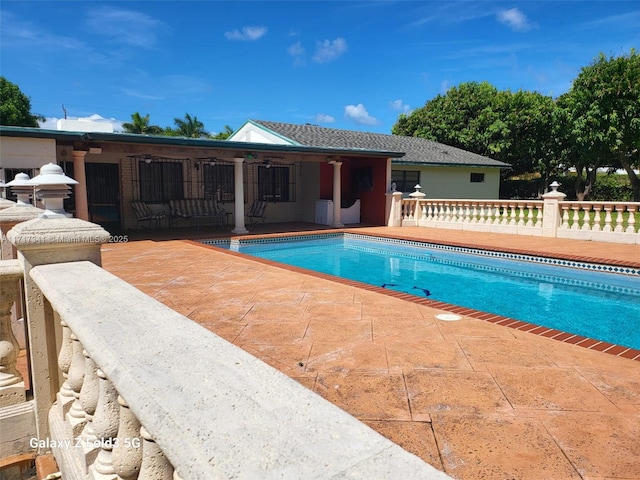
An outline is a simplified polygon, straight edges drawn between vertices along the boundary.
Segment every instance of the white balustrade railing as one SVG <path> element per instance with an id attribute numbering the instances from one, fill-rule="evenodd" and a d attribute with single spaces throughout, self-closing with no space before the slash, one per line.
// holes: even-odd
<path id="1" fill-rule="evenodd" d="M 64 479 L 179 480 L 225 478 L 354 478 L 441 479 L 450 478 L 378 434 L 342 410 L 266 364 L 148 296 L 89 261 L 34 266 L 29 275 L 39 291 L 46 318 L 61 324 L 58 366 L 62 372 L 61 385 L 49 412 L 49 441 Z"/>
<path id="2" fill-rule="evenodd" d="M 583 202 L 563 201 L 564 195 L 554 191 L 544 195 L 544 200 L 491 200 L 402 198 L 398 195 L 392 197 L 388 226 L 413 226 L 523 235 L 530 235 L 621 243 L 640 244 L 640 203 L 628 202 Z"/>

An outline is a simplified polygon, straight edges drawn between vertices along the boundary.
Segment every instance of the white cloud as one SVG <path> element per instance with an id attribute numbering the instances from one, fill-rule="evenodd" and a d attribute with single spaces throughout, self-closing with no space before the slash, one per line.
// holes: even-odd
<path id="1" fill-rule="evenodd" d="M 287 49 L 288 54 L 293 57 L 295 65 L 300 65 L 304 64 L 304 60 L 305 50 L 301 42 L 296 42 Z"/>
<path id="2" fill-rule="evenodd" d="M 163 23 L 146 14 L 130 10 L 120 9 L 106 6 L 94 9 L 89 12 L 86 21 L 86 26 L 92 33 L 104 35 L 110 37 L 114 41 L 139 47 L 150 48 L 154 46 L 157 40 L 157 33 L 158 29 L 164 27 Z"/>
<path id="3" fill-rule="evenodd" d="M 444 95 L 445 94 L 446 94 L 450 87 L 450 82 L 447 80 L 443 80 L 440 84 L 440 93 Z"/>
<path id="4" fill-rule="evenodd" d="M 322 113 L 318 113 L 320 114 L 315 115 L 314 120 L 315 122 L 320 123 L 331 123 L 335 122 L 335 118 L 333 116 L 326 114 Z"/>
<path id="5" fill-rule="evenodd" d="M 349 119 L 354 121 L 357 125 L 371 125 L 369 126 L 377 125 L 380 123 L 378 119 L 370 115 L 363 104 L 356 105 L 347 105 L 345 108 L 345 117 Z"/>
<path id="6" fill-rule="evenodd" d="M 334 41 L 327 40 L 316 42 L 316 49 L 313 60 L 318 63 L 324 63 L 335 60 L 347 51 L 347 41 L 343 38 L 336 38 Z"/>
<path id="7" fill-rule="evenodd" d="M 497 14 L 498 21 L 509 26 L 512 30 L 521 32 L 530 30 L 530 29 L 534 28 L 534 24 L 530 23 L 526 16 L 520 10 L 516 8 L 511 8 L 513 9 L 499 11 Z"/>
<path id="8" fill-rule="evenodd" d="M 401 99 L 398 99 L 391 102 L 390 103 L 390 108 L 395 111 L 400 111 L 404 113 L 408 113 L 410 110 L 410 106 L 403 103 Z"/>
<path id="9" fill-rule="evenodd" d="M 267 28 L 263 26 L 246 26 L 248 27 L 243 27 L 241 31 L 237 30 L 225 32 L 224 36 L 229 40 L 254 41 L 259 39 L 266 34 Z"/>

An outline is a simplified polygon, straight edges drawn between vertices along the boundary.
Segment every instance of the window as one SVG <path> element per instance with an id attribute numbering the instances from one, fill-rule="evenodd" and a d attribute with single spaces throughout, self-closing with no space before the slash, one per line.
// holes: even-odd
<path id="1" fill-rule="evenodd" d="M 204 192 L 205 198 L 209 199 L 214 198 L 221 202 L 233 202 L 235 198 L 234 167 L 232 164 L 217 164 L 211 165 L 205 164 L 203 170 Z"/>
<path id="2" fill-rule="evenodd" d="M 485 180 L 485 174 L 483 173 L 473 173 L 473 171 L 470 175 L 470 182 L 473 183 L 483 183 Z"/>
<path id="3" fill-rule="evenodd" d="M 392 170 L 392 183 L 396 183 L 396 190 L 405 193 L 412 193 L 415 189 L 415 185 L 419 184 L 420 178 L 420 171 Z"/>
<path id="4" fill-rule="evenodd" d="M 162 162 L 154 161 L 148 164 L 144 161 L 139 161 L 140 201 L 155 203 L 165 203 L 171 200 L 184 198 L 183 167 L 182 162 Z"/>
<path id="5" fill-rule="evenodd" d="M 295 171 L 293 165 L 259 165 L 257 171 L 257 198 L 271 202 L 291 202 L 295 201 Z"/>

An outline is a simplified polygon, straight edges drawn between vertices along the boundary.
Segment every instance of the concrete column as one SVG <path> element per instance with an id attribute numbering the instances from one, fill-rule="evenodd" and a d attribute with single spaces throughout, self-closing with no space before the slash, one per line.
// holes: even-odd
<path id="1" fill-rule="evenodd" d="M 24 273 L 24 286 L 27 316 L 33 391 L 35 403 L 36 432 L 39 439 L 45 439 L 49 437 L 48 413 L 55 399 L 62 382 L 59 373 L 57 353 L 62 337 L 60 322 L 55 322 L 51 306 L 43 297 L 42 293 L 30 276 L 31 269 L 38 265 L 80 261 L 89 261 L 97 265 L 101 264 L 100 249 L 102 244 L 107 243 L 109 239 L 109 233 L 99 226 L 77 218 L 57 217 L 59 218 L 38 218 L 20 223 L 8 232 L 7 237 L 18 251 L 18 260 Z"/>
<path id="2" fill-rule="evenodd" d="M 542 229 L 543 237 L 556 237 L 558 228 L 561 224 L 562 218 L 562 214 L 559 202 L 563 200 L 566 196 L 564 193 L 556 191 L 559 185 L 557 182 L 553 182 L 550 186 L 552 190 L 542 195 L 544 200 L 543 209 Z"/>
<path id="3" fill-rule="evenodd" d="M 330 225 L 336 228 L 339 228 L 344 226 L 341 221 L 341 179 L 340 175 L 342 162 L 338 161 L 330 161 L 329 163 L 333 165 L 333 223 Z"/>
<path id="4" fill-rule="evenodd" d="M 397 191 L 393 191 L 386 194 L 387 204 L 387 226 L 394 227 L 402 226 L 402 192 Z"/>
<path id="5" fill-rule="evenodd" d="M 72 152 L 74 168 L 74 178 L 78 183 L 75 187 L 75 201 L 76 209 L 75 216 L 80 219 L 89 221 L 87 189 L 86 184 L 85 162 L 85 158 L 87 151 L 74 149 Z"/>
<path id="6" fill-rule="evenodd" d="M 235 197 L 235 227 L 232 231 L 232 233 L 239 234 L 245 234 L 249 231 L 245 228 L 244 201 L 244 193 L 243 168 L 244 158 L 240 157 L 234 159 L 234 175 Z"/>

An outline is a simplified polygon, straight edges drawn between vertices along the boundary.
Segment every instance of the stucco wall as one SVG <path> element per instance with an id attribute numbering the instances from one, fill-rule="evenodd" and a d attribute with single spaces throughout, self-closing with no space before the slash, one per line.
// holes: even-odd
<path id="1" fill-rule="evenodd" d="M 31 169 L 39 168 L 48 163 L 56 163 L 56 141 L 52 139 L 25 138 L 0 137 L 0 168 Z M 14 180 L 12 179 L 4 179 L 7 181 Z"/>
<path id="2" fill-rule="evenodd" d="M 420 171 L 420 180 L 421 190 L 429 198 L 486 199 L 499 199 L 500 169 L 496 168 L 478 167 L 422 167 L 400 166 L 394 165 L 392 170 Z M 474 183 L 470 181 L 470 173 L 485 173 L 484 182 Z"/>

